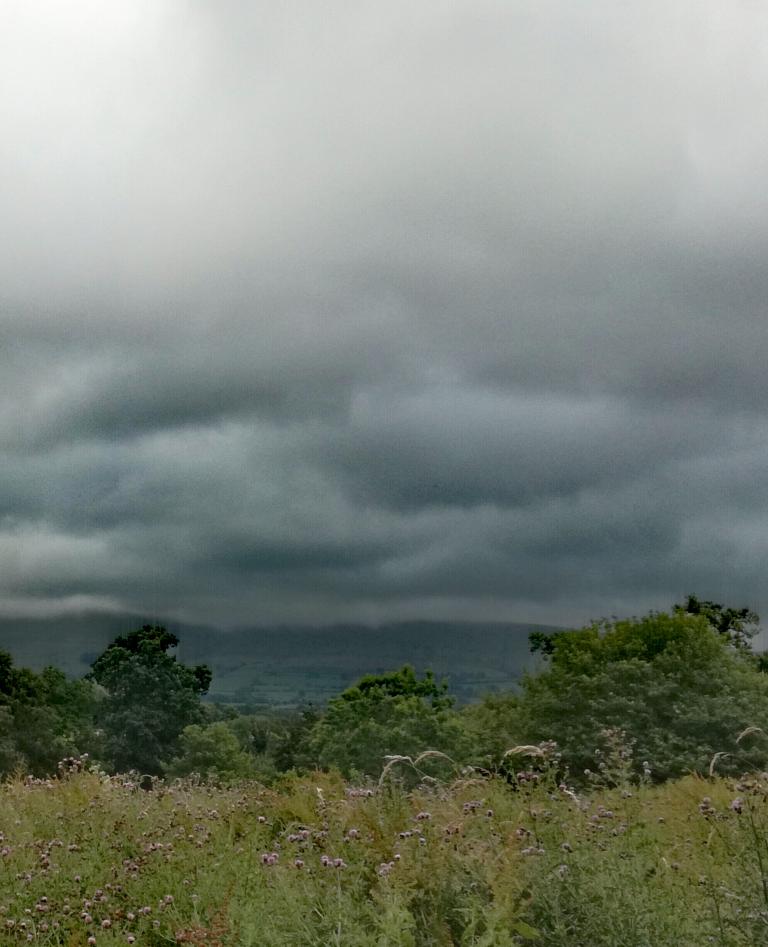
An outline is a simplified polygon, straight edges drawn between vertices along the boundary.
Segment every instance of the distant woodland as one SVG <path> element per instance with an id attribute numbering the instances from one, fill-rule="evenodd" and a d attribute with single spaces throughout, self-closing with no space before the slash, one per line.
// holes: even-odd
<path id="1" fill-rule="evenodd" d="M 176 635 L 160 625 L 147 624 L 115 638 L 93 659 L 85 676 L 75 678 L 52 666 L 36 671 L 17 666 L 7 652 L 0 653 L 0 772 L 42 777 L 56 772 L 62 760 L 84 760 L 109 772 L 130 772 L 171 778 L 193 774 L 221 781 L 252 778 L 268 783 L 288 771 L 338 770 L 347 777 L 378 777 L 393 756 L 415 758 L 429 751 L 418 771 L 424 776 L 469 765 L 501 773 L 514 770 L 511 746 L 551 743 L 564 773 L 577 784 L 612 774 L 661 781 L 692 772 L 705 772 L 715 757 L 721 772 L 739 772 L 768 762 L 768 661 L 751 647 L 759 617 L 746 609 L 729 608 L 690 596 L 685 603 L 639 618 L 598 622 L 577 630 L 534 630 L 526 642 L 531 663 L 517 685 L 459 702 L 448 681 L 407 664 L 365 673 L 326 700 L 279 708 L 252 700 L 207 700 L 214 674 L 206 663 L 192 663 Z M 288 635 L 283 642 L 287 655 L 293 643 Z"/>

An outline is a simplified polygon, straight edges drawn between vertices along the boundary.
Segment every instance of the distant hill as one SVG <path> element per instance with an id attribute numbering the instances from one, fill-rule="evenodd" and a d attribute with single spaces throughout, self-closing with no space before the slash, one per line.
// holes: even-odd
<path id="1" fill-rule="evenodd" d="M 534 630 L 556 630 L 548 626 L 533 624 L 411 621 L 384 624 L 374 627 L 344 624 L 312 628 L 300 627 L 257 627 L 225 632 L 209 627 L 166 623 L 180 637 L 179 657 L 184 663 L 206 663 L 214 670 L 210 698 L 238 703 L 291 706 L 306 702 L 320 703 L 344 688 L 365 673 L 389 670 L 408 662 L 420 670 L 431 667 L 438 677 L 448 677 L 452 692 L 463 702 L 487 692 L 513 688 L 525 667 L 534 663 L 528 649 L 528 634 Z M 137 616 L 86 615 L 54 620 L 26 619 L 0 619 L 0 648 L 9 651 L 18 665 L 39 669 L 50 663 L 77 677 L 84 674 L 94 659 L 115 636 L 141 626 L 147 619 Z"/>

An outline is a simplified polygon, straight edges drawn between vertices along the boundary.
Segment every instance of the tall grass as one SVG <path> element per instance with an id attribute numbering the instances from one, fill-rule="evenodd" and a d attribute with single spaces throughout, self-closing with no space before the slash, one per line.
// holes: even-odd
<path id="1" fill-rule="evenodd" d="M 450 783 L 432 782 L 407 792 L 398 780 L 394 762 L 381 784 L 349 786 L 334 774 L 287 778 L 270 789 L 253 783 L 221 788 L 182 781 L 144 793 L 133 779 L 80 771 L 50 781 L 14 780 L 0 789 L 0 944 L 31 943 L 77 947 L 133 943 L 143 945 L 193 944 L 226 947 L 302 945 L 364 947 L 551 945 L 555 947 L 645 947 L 760 944 L 768 941 L 768 776 L 760 773 L 741 780 L 690 777 L 661 786 L 634 786 L 613 777 L 582 795 L 559 783 L 554 769 L 532 755 L 529 770 L 505 777 L 467 771 Z"/>

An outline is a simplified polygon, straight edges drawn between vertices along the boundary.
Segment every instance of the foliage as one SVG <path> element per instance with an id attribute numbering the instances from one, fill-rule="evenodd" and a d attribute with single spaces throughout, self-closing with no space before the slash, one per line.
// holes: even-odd
<path id="1" fill-rule="evenodd" d="M 468 705 L 461 710 L 462 721 L 472 748 L 472 762 L 485 768 L 493 769 L 499 766 L 504 757 L 505 752 L 516 745 L 525 743 L 519 695 L 514 693 L 489 694 L 481 701 Z"/>
<path id="2" fill-rule="evenodd" d="M 747 947 L 764 942 L 768 910 L 763 867 L 768 859 L 768 783 L 759 775 L 737 779 L 691 777 L 661 786 L 598 788 L 582 795 L 561 784 L 544 754 L 540 775 L 511 787 L 503 778 L 477 776 L 403 792 L 392 786 L 379 790 L 344 783 L 335 773 L 286 778 L 276 790 L 243 784 L 224 788 L 183 781 L 143 794 L 134 780 L 77 770 L 51 781 L 15 780 L 0 788 L 0 819 L 5 831 L 0 891 L 4 943 L 45 945 L 204 944 L 214 947 L 281 947 L 287 945 L 363 947 L 673 947 L 714 944 L 718 947 Z M 745 740 L 759 742 L 766 737 L 754 733 Z"/>
<path id="3" fill-rule="evenodd" d="M 93 714 L 96 706 L 97 696 L 92 685 L 83 681 L 71 681 L 59 670 L 48 666 L 38 675 L 28 669 L 14 667 L 11 656 L 0 651 L 0 773 L 7 774 L 19 768 L 35 775 L 43 775 L 55 771 L 57 762 L 65 756 L 77 754 L 94 743 Z"/>
<path id="4" fill-rule="evenodd" d="M 693 594 L 687 596 L 685 604 L 673 606 L 675 612 L 703 616 L 712 628 L 722 635 L 736 648 L 747 651 L 750 649 L 750 642 L 757 632 L 760 620 L 758 614 L 746 607 L 739 608 L 727 607 L 712 601 L 701 601 Z"/>
<path id="5" fill-rule="evenodd" d="M 270 718 L 264 753 L 272 760 L 277 771 L 284 772 L 300 769 L 306 758 L 305 750 L 308 736 L 322 715 L 313 706 L 306 706 L 294 711 Z"/>
<path id="6" fill-rule="evenodd" d="M 248 752 L 242 749 L 237 737 L 229 725 L 223 722 L 216 722 L 206 725 L 190 725 L 184 728 L 179 739 L 179 755 L 168 768 L 168 775 L 174 777 L 197 774 L 206 779 L 216 779 L 231 781 L 240 778 L 248 778 L 255 775 L 254 757 Z"/>
<path id="7" fill-rule="evenodd" d="M 764 765 L 767 756 L 759 746 L 748 752 L 734 744 L 736 735 L 750 725 L 768 728 L 768 683 L 748 658 L 729 645 L 728 637 L 713 629 L 707 618 L 676 609 L 673 614 L 653 613 L 641 619 L 598 623 L 578 631 L 550 636 L 547 666 L 539 673 L 525 676 L 521 699 L 510 709 L 517 732 L 528 742 L 543 739 L 555 739 L 575 779 L 598 766 L 605 728 L 623 730 L 635 758 L 635 772 L 641 776 L 644 762 L 653 761 L 654 778 L 663 779 L 693 771 L 705 772 L 715 752 L 728 752 L 721 765 L 727 771 L 736 771 L 747 765 Z"/>
<path id="8" fill-rule="evenodd" d="M 455 711 L 445 683 L 437 683 L 429 671 L 420 680 L 409 665 L 397 671 L 381 675 L 369 675 L 329 702 L 326 712 L 308 733 L 303 746 L 305 764 L 314 764 L 324 768 L 337 767 L 345 774 L 356 773 L 374 775 L 380 773 L 389 755 L 416 755 L 425 750 L 443 751 L 454 759 L 462 759 L 467 751 L 467 736 Z"/>
<path id="9" fill-rule="evenodd" d="M 211 671 L 205 666 L 187 667 L 167 652 L 178 644 L 178 639 L 161 626 L 145 625 L 139 630 L 117 638 L 94 662 L 89 677 L 106 689 L 106 696 L 101 705 L 99 719 L 104 731 L 106 758 L 117 771 L 133 769 L 148 773 L 161 773 L 164 764 L 176 754 L 180 732 L 187 726 L 204 720 L 200 697 L 207 692 L 211 677 Z"/>

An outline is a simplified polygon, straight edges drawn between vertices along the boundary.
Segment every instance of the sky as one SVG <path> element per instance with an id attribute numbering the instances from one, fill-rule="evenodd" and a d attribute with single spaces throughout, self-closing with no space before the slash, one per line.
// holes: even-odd
<path id="1" fill-rule="evenodd" d="M 688 593 L 768 612 L 768 6 L 759 0 L 583 0 L 288 0 L 278 3 L 255 0 L 4 0 L 0 22 L 0 618 L 136 613 L 228 627 L 281 623 L 378 622 L 413 618 L 573 623 L 667 607 Z"/>

